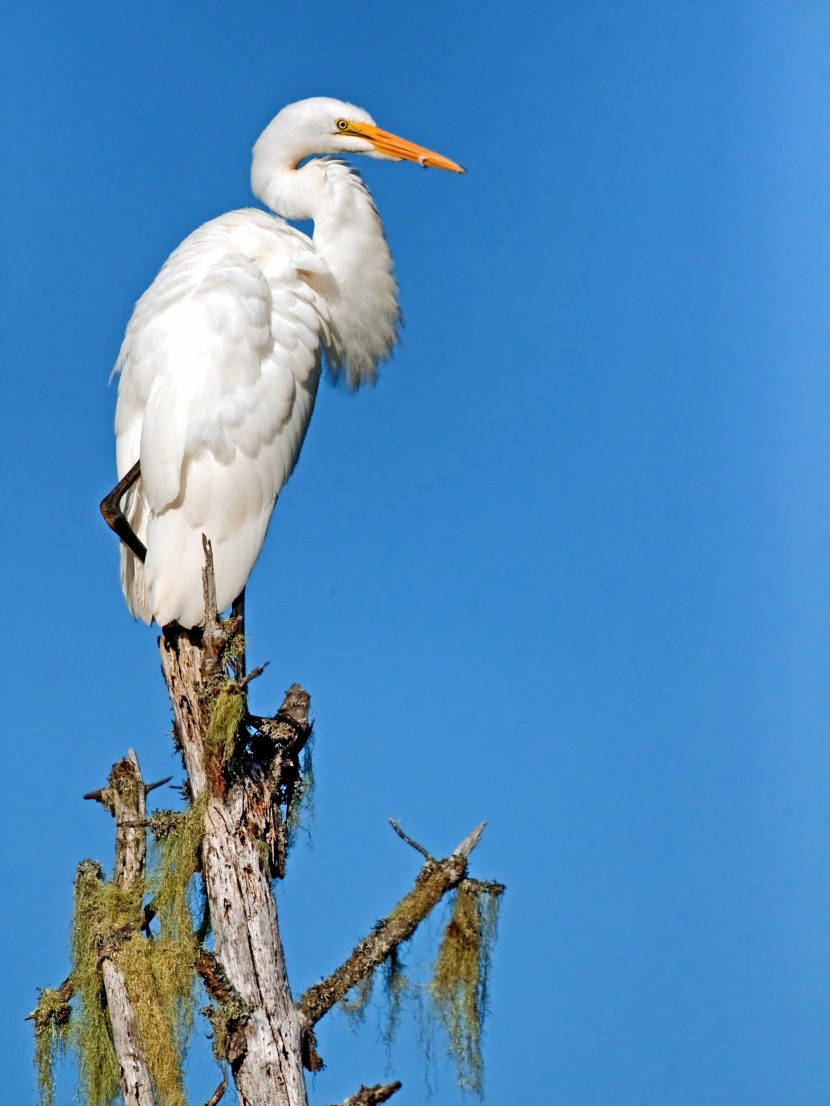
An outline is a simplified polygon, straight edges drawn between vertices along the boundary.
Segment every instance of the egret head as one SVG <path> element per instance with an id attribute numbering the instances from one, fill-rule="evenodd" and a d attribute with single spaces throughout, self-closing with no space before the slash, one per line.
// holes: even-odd
<path id="1" fill-rule="evenodd" d="M 464 168 L 439 154 L 380 129 L 366 111 L 354 105 L 328 97 L 314 97 L 291 104 L 282 109 L 263 132 L 254 147 L 253 176 L 270 168 L 294 168 L 301 160 L 314 154 L 361 154 L 385 160 L 411 160 L 425 166 L 440 168 L 462 173 Z"/>

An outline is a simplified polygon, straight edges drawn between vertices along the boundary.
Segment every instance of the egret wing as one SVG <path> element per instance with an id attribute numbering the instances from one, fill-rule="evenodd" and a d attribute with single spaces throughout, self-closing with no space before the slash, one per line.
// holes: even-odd
<path id="1" fill-rule="evenodd" d="M 241 592 L 260 550 L 277 495 L 295 465 L 313 407 L 319 380 L 321 347 L 328 333 L 328 309 L 295 260 L 272 250 L 265 261 L 228 248 L 199 259 L 186 249 L 195 235 L 176 251 L 137 307 L 126 333 L 120 361 L 121 378 L 116 423 L 119 474 L 141 460 L 141 478 L 125 505 L 128 517 L 148 550 L 144 567 L 126 550 L 122 550 L 122 580 L 132 612 L 148 620 L 195 625 L 203 619 L 201 537 L 204 532 L 213 542 L 219 605 L 224 608 Z"/>

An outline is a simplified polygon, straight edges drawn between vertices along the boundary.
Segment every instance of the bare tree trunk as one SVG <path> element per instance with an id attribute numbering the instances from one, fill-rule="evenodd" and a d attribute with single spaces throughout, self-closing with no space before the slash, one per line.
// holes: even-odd
<path id="1" fill-rule="evenodd" d="M 202 851 L 202 864 L 214 938 L 215 954 L 244 1011 L 243 1042 L 231 1063 L 241 1106 L 307 1106 L 301 1055 L 301 1018 L 291 998 L 269 872 L 263 864 L 261 847 L 271 796 L 263 773 L 252 763 L 246 776 L 224 780 L 214 754 L 205 741 L 210 725 L 211 677 L 205 675 L 203 651 L 189 632 L 169 627 L 160 640 L 162 668 L 171 693 L 178 740 L 195 802 L 207 791 L 208 795 Z"/>

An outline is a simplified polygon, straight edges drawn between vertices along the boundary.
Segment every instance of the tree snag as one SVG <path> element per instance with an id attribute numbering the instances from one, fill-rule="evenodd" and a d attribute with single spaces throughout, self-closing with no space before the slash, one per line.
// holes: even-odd
<path id="1" fill-rule="evenodd" d="M 312 734 L 307 693 L 295 683 L 272 718 L 253 717 L 247 709 L 247 686 L 263 669 L 244 675 L 241 619 L 217 617 L 211 546 L 205 540 L 205 629 L 165 626 L 159 640 L 162 669 L 173 707 L 174 739 L 186 772 L 184 811 L 158 811 L 147 818 L 146 794 L 166 781 L 144 785 L 134 751 L 113 767 L 107 786 L 84 797 L 101 802 L 115 817 L 116 849 L 113 881 L 105 882 L 100 865 L 84 860 L 77 876 L 72 975 L 56 991 L 44 990 L 33 1013 L 43 1106 L 52 1106 L 49 1066 L 71 1026 L 87 1106 L 110 1106 L 119 1088 L 125 1106 L 185 1106 L 182 1061 L 193 1014 L 196 978 L 200 978 L 211 1004 L 202 1011 L 211 1026 L 215 1056 L 230 1069 L 241 1106 L 307 1106 L 304 1070 L 320 1070 L 313 1027 L 354 988 L 368 985 L 381 964 L 397 968 L 399 949 L 445 894 L 456 894 L 429 990 L 446 1028 L 463 1087 L 481 1089 L 480 1028 L 486 1005 L 486 973 L 501 885 L 473 880 L 468 876 L 468 859 L 481 838 L 484 823 L 471 832 L 448 857 L 438 861 L 393 823 L 396 832 L 425 858 L 411 891 L 361 940 L 341 966 L 294 1001 L 289 987 L 271 881 L 284 877 L 291 828 L 305 784 L 300 758 Z M 359 1088 L 341 1106 L 375 1106 L 388 1100 L 401 1086 L 394 1082 Z M 195 879 L 205 892 L 203 918 L 193 919 L 190 893 Z M 216 1106 L 226 1091 L 224 1078 L 205 1104 Z M 156 841 L 153 864 L 147 863 L 147 829 Z"/>

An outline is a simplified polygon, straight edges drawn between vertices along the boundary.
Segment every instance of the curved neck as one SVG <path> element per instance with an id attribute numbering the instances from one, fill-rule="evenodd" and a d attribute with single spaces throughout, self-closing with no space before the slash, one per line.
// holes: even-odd
<path id="1" fill-rule="evenodd" d="M 350 384 L 357 387 L 362 381 L 375 378 L 377 363 L 389 354 L 396 339 L 396 329 L 400 314 L 397 302 L 397 285 L 392 275 L 392 261 L 380 218 L 368 190 L 357 172 L 344 163 L 323 158 L 310 161 L 299 170 L 288 164 L 276 170 L 272 164 L 266 180 L 251 179 L 254 191 L 275 213 L 291 220 L 314 220 L 313 243 L 316 251 L 327 264 L 337 284 L 337 294 L 328 302 L 336 332 L 330 354 L 333 370 L 345 365 Z"/>

